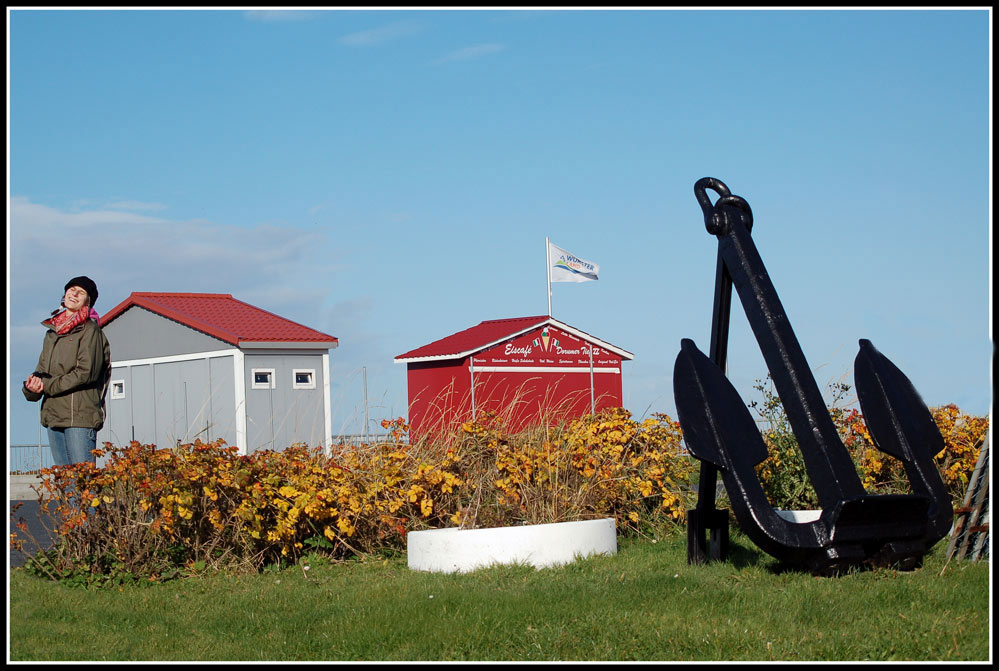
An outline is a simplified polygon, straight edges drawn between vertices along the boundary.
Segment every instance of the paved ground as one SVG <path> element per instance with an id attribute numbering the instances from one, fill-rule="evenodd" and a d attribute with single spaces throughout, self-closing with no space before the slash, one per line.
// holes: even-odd
<path id="1" fill-rule="evenodd" d="M 37 492 L 31 489 L 31 487 L 40 483 L 40 476 L 36 475 L 9 475 L 10 500 L 33 500 L 37 499 Z"/>
<path id="2" fill-rule="evenodd" d="M 53 539 L 39 512 L 39 506 L 37 500 L 10 500 L 10 516 L 11 532 L 16 531 L 14 525 L 22 519 L 27 525 L 29 534 L 37 540 L 42 550 L 51 547 Z M 34 554 L 38 549 L 31 540 L 27 539 L 24 544 L 24 552 L 19 551 L 9 548 L 9 568 L 22 566 L 27 559 L 27 555 Z M 15 510 L 15 506 L 18 504 L 22 504 Z M 24 534 L 18 532 L 19 538 Z"/>
<path id="3" fill-rule="evenodd" d="M 12 475 L 9 478 L 9 486 L 10 532 L 16 532 L 15 524 L 22 518 L 27 525 L 29 533 L 37 540 L 43 550 L 51 547 L 52 537 L 48 530 L 47 526 L 40 517 L 37 499 L 37 493 L 30 486 L 38 482 L 38 476 Z M 23 565 L 27 559 L 26 554 L 8 547 L 9 551 L 9 564 L 11 568 Z M 26 539 L 24 551 L 29 555 L 37 551 L 37 547 L 32 543 L 30 539 Z M 19 537 L 24 535 L 18 532 Z"/>

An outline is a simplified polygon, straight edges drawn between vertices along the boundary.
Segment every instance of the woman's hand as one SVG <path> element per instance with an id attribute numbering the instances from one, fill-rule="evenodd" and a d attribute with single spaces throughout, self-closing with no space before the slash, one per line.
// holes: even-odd
<path id="1" fill-rule="evenodd" d="M 30 391 L 34 393 L 43 393 L 43 384 L 41 378 L 32 374 L 28 378 L 25 382 L 25 387 Z"/>

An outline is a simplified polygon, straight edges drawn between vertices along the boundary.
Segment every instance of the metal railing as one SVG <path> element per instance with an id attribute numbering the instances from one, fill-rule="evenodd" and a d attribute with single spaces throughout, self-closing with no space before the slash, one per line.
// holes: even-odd
<path id="1" fill-rule="evenodd" d="M 392 442 L 392 435 L 387 434 L 345 434 L 333 436 L 332 445 L 353 445 L 358 446 L 364 444 Z"/>
<path id="2" fill-rule="evenodd" d="M 9 474 L 24 474 L 37 473 L 43 468 L 49 468 L 54 464 L 48 444 L 11 444 L 9 452 Z"/>
<path id="3" fill-rule="evenodd" d="M 9 452 L 9 474 L 31 474 L 38 473 L 41 469 L 50 467 L 54 464 L 49 446 L 45 444 L 11 444 Z M 390 434 L 344 434 L 333 437 L 333 445 L 352 445 L 357 446 L 380 442 L 391 442 L 392 438 Z"/>

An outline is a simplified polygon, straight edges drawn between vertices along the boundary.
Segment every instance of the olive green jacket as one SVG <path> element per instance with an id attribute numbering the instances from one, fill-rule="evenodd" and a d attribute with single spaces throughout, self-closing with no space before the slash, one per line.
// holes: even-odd
<path id="1" fill-rule="evenodd" d="M 43 379 L 43 393 L 33 393 L 23 386 L 22 391 L 29 401 L 42 401 L 40 420 L 42 425 L 49 428 L 83 427 L 99 430 L 103 425 L 105 417 L 105 399 L 110 377 L 111 357 L 110 346 L 99 325 L 93 319 L 87 319 L 84 323 L 61 335 L 56 332 L 48 320 L 42 322 L 48 329 L 43 342 L 42 351 L 34 374 Z"/>

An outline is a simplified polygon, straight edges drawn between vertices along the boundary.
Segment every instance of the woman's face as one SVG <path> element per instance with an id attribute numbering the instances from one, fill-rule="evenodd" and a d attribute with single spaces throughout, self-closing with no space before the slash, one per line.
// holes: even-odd
<path id="1" fill-rule="evenodd" d="M 85 290 L 79 287 L 72 286 L 67 289 L 63 299 L 63 303 L 68 310 L 75 312 L 84 306 L 89 304 L 89 297 Z"/>

